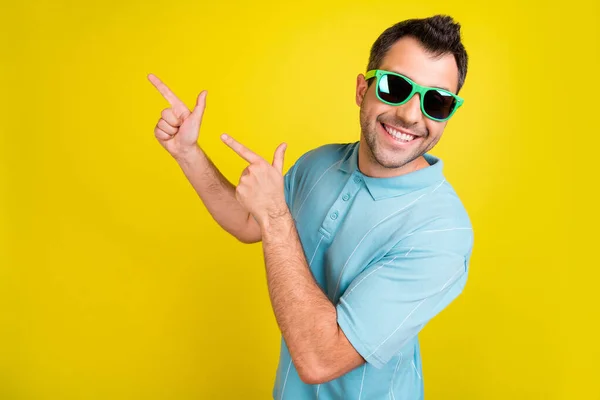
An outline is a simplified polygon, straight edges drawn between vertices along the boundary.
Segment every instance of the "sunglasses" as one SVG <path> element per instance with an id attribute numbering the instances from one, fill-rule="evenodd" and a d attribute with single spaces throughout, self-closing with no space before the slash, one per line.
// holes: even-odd
<path id="1" fill-rule="evenodd" d="M 420 104 L 423 114 L 432 120 L 441 122 L 448 120 L 463 103 L 463 99 L 452 93 L 443 89 L 428 87 L 419 85 L 403 75 L 392 72 L 381 70 L 369 70 L 365 76 L 366 81 L 376 77 L 376 94 L 378 99 L 387 104 L 394 106 L 402 105 L 412 98 L 415 93 L 420 93 Z"/>

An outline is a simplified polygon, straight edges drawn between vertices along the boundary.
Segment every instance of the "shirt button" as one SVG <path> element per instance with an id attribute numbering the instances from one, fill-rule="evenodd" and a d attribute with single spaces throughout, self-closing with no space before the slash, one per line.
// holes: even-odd
<path id="1" fill-rule="evenodd" d="M 361 178 L 359 176 L 355 176 L 354 178 L 354 182 L 356 183 L 360 183 L 361 182 Z"/>
<path id="2" fill-rule="evenodd" d="M 338 217 L 338 212 L 336 211 L 330 214 L 330 218 L 333 220 L 336 220 Z"/>
<path id="3" fill-rule="evenodd" d="M 348 194 L 346 194 L 342 197 L 343 201 L 348 201 L 350 198 L 350 194 L 346 193 Z"/>

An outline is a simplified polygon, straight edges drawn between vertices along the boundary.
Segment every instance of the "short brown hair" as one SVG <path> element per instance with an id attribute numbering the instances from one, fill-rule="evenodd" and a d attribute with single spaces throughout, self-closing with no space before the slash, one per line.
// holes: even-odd
<path id="1" fill-rule="evenodd" d="M 377 39 L 372 46 L 367 70 L 378 69 L 391 46 L 404 36 L 411 36 L 418 40 L 426 50 L 436 56 L 440 56 L 447 53 L 453 54 L 455 58 L 459 73 L 457 94 L 462 87 L 466 78 L 468 59 L 468 55 L 461 41 L 460 28 L 460 24 L 454 21 L 450 16 L 440 15 L 436 15 L 431 17 L 420 19 L 411 19 L 399 22 L 385 30 Z"/>

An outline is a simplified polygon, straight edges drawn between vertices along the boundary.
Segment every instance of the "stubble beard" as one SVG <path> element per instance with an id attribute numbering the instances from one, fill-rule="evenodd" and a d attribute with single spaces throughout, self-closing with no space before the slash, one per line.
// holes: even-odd
<path id="1" fill-rule="evenodd" d="M 385 156 L 384 151 L 380 148 L 380 144 L 378 141 L 379 134 L 377 130 L 377 125 L 380 125 L 384 121 L 380 121 L 378 117 L 371 125 L 362 114 L 361 117 L 361 131 L 368 148 L 368 154 L 370 161 L 377 164 L 386 169 L 395 169 L 400 168 L 421 156 L 429 150 L 421 148 L 414 149 L 408 154 L 398 154 L 392 159 Z M 403 127 L 406 125 L 396 122 L 391 125 Z M 428 132 L 424 132 L 423 138 L 425 139 L 429 136 Z"/>

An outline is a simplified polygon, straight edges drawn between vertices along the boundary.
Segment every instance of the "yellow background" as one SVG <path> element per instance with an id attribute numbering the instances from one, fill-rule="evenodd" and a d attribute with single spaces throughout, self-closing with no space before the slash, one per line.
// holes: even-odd
<path id="1" fill-rule="evenodd" d="M 304 2 L 101 1 L 27 1 L 0 5 L 0 399 L 269 399 L 278 358 L 279 334 L 268 299 L 260 244 L 247 246 L 237 242 L 216 225 L 173 160 L 154 139 L 153 128 L 167 104 L 146 79 L 148 72 L 158 75 L 191 107 L 201 89 L 209 92 L 200 143 L 229 179 L 236 183 L 245 163 L 221 143 L 218 135 L 225 131 L 269 159 L 281 140 L 288 143 L 285 169 L 305 151 L 325 143 L 354 141 L 359 138 L 358 109 L 354 103 L 355 77 L 365 69 L 371 44 L 386 27 L 402 19 L 448 12 L 463 25 L 463 40 L 471 58 L 463 96 L 466 100 L 433 153 L 445 160 L 445 171 L 470 213 L 476 233 L 469 283 L 463 295 L 422 332 L 426 399 L 600 399 L 599 291 L 598 232 L 598 65 L 599 7 L 597 2 L 472 2 L 312 1 Z"/>

